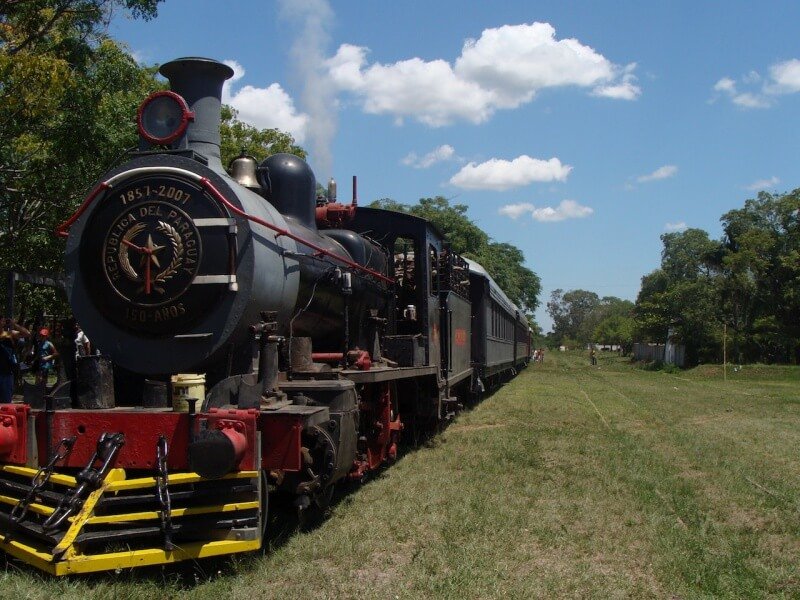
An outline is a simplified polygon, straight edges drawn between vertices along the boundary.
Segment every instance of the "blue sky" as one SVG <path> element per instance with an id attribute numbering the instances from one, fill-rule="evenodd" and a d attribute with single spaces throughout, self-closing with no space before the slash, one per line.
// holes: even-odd
<path id="1" fill-rule="evenodd" d="M 441 195 L 469 206 L 469 214 L 494 240 L 518 245 L 544 285 L 536 320 L 547 329 L 552 325 L 543 307 L 554 288 L 587 290 L 635 300 L 641 277 L 660 265 L 661 233 L 696 226 L 719 238 L 719 217 L 762 190 L 787 192 L 799 186 L 800 126 L 800 45 L 797 41 L 799 2 L 503 2 L 433 1 L 378 2 L 166 0 L 151 23 L 115 17 L 110 31 L 144 64 L 158 64 L 182 56 L 202 56 L 233 62 L 236 73 L 223 98 L 239 110 L 241 118 L 257 126 L 288 129 L 308 151 L 319 182 L 337 178 L 340 197 L 349 199 L 351 175 L 358 175 L 361 203 L 388 197 L 411 205 L 421 197 Z"/>

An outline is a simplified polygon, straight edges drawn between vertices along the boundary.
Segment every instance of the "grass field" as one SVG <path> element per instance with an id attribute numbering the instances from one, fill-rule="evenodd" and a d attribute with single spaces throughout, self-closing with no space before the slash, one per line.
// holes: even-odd
<path id="1" fill-rule="evenodd" d="M 545 365 L 534 365 L 458 420 L 426 447 L 407 454 L 381 477 L 341 499 L 329 519 L 310 532 L 291 535 L 268 553 L 187 568 L 114 574 L 88 579 L 52 580 L 9 562 L 0 581 L 1 598 L 387 598 L 521 598 L 554 597 L 609 598 L 800 597 L 800 369 L 746 366 L 723 381 L 721 368 L 705 367 L 675 374 L 638 370 L 617 357 L 600 354 L 598 367 L 589 367 L 588 357 L 550 352 Z"/>

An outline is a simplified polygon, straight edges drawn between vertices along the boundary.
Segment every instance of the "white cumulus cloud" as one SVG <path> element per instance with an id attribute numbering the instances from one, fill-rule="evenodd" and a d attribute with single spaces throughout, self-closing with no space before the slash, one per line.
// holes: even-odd
<path id="1" fill-rule="evenodd" d="M 401 120 L 405 117 L 413 117 L 426 124 L 434 127 L 446 125 L 457 119 L 479 123 L 487 120 L 493 111 L 491 93 L 472 82 L 458 78 L 447 61 L 439 60 L 426 62 L 416 57 L 389 65 L 376 64 L 366 67 L 367 48 L 343 45 L 328 63 L 330 76 L 339 89 L 351 92 L 362 99 L 363 111 L 373 114 L 390 114 Z"/>
<path id="2" fill-rule="evenodd" d="M 737 105 L 746 108 L 769 108 L 772 104 L 771 100 L 766 96 L 748 92 L 735 94 L 731 99 L 732 102 Z"/>
<path id="3" fill-rule="evenodd" d="M 773 188 L 780 183 L 780 179 L 776 176 L 772 176 L 771 178 L 758 180 L 747 186 L 746 185 L 746 189 L 753 191 L 759 191 Z"/>
<path id="4" fill-rule="evenodd" d="M 678 167 L 674 165 L 665 165 L 660 167 L 651 173 L 637 177 L 637 181 L 641 183 L 664 179 L 672 177 L 678 172 Z"/>
<path id="5" fill-rule="evenodd" d="M 674 223 L 666 223 L 664 229 L 667 232 L 678 232 L 683 231 L 687 229 L 687 224 L 682 221 Z"/>
<path id="6" fill-rule="evenodd" d="M 234 76 L 223 85 L 222 102 L 231 106 L 238 111 L 240 120 L 259 129 L 276 128 L 290 133 L 300 145 L 305 141 L 309 120 L 307 115 L 298 112 L 291 97 L 278 83 L 273 83 L 265 87 L 257 87 L 249 85 L 236 89 L 235 84 L 241 80 L 245 74 L 245 70 L 238 62 L 231 60 L 223 61 L 234 70 Z"/>
<path id="7" fill-rule="evenodd" d="M 772 65 L 769 70 L 773 82 L 769 90 L 774 93 L 795 93 L 800 91 L 800 60 L 793 59 Z"/>
<path id="8" fill-rule="evenodd" d="M 736 89 L 736 85 L 734 80 L 728 77 L 722 77 L 714 86 L 713 90 L 729 93 L 735 93 Z"/>
<path id="9" fill-rule="evenodd" d="M 556 222 L 569 219 L 584 218 L 590 216 L 595 211 L 590 207 L 582 205 L 573 200 L 563 200 L 555 208 L 550 206 L 539 208 L 529 202 L 505 205 L 498 210 L 499 214 L 507 216 L 513 219 L 517 219 L 524 214 L 530 214 L 532 219 L 541 222 Z"/>
<path id="10" fill-rule="evenodd" d="M 422 156 L 417 155 L 415 152 L 411 152 L 401 160 L 402 164 L 420 169 L 428 168 L 437 163 L 452 159 L 455 155 L 455 151 L 452 146 L 445 144 L 438 147 Z"/>
<path id="11" fill-rule="evenodd" d="M 713 90 L 726 97 L 734 104 L 740 107 L 750 109 L 763 109 L 775 106 L 780 95 L 791 94 L 800 92 L 800 59 L 790 59 L 771 65 L 768 69 L 768 77 L 763 77 L 756 71 L 751 71 L 741 77 L 738 82 L 727 76 L 722 78 L 713 86 Z M 719 95 L 711 100 L 716 100 Z"/>
<path id="12" fill-rule="evenodd" d="M 633 73 L 637 63 L 632 63 L 624 68 L 622 73 L 621 80 L 617 83 L 599 86 L 592 91 L 592 95 L 614 99 L 631 100 L 635 100 L 641 93 L 641 89 L 636 83 L 637 79 Z"/>
<path id="13" fill-rule="evenodd" d="M 583 218 L 593 214 L 594 210 L 590 207 L 581 205 L 573 200 L 563 200 L 557 207 L 553 208 L 552 207 L 538 208 L 531 212 L 534 220 L 542 222 L 555 222 L 568 219 Z"/>
<path id="14" fill-rule="evenodd" d="M 541 89 L 569 86 L 588 88 L 595 95 L 618 99 L 633 100 L 641 94 L 634 74 L 635 62 L 623 67 L 612 62 L 592 48 L 574 39 L 557 39 L 551 24 L 535 22 L 531 24 L 509 25 L 484 30 L 479 38 L 466 40 L 459 56 L 453 63 L 440 59 L 428 61 L 415 57 L 388 64 L 367 62 L 368 48 L 344 44 L 328 62 L 329 76 L 339 89 L 350 92 L 360 100 L 363 110 L 368 113 L 393 115 L 397 120 L 412 118 L 434 127 L 446 125 L 459 120 L 480 123 L 486 121 L 497 109 L 512 109 L 532 100 Z"/>
<path id="15" fill-rule="evenodd" d="M 572 170 L 572 166 L 562 164 L 560 160 L 554 157 L 547 160 L 536 159 L 526 155 L 522 155 L 510 161 L 494 158 L 479 164 L 472 162 L 466 165 L 450 179 L 450 183 L 463 189 L 503 191 L 509 189 L 525 186 L 535 182 L 565 181 Z"/>
<path id="16" fill-rule="evenodd" d="M 528 203 L 518 203 L 516 204 L 511 204 L 501 207 L 498 211 L 499 214 L 507 216 L 513 219 L 516 219 L 526 213 L 532 213 L 536 209 L 535 205 Z"/>

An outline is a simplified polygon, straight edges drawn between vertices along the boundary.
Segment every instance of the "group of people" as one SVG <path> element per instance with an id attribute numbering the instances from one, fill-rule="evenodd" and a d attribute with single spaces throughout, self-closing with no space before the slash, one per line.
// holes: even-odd
<path id="1" fill-rule="evenodd" d="M 534 349 L 532 359 L 534 363 L 543 363 L 544 359 L 544 348 L 536 348 L 538 349 Z"/>
<path id="2" fill-rule="evenodd" d="M 46 385 L 56 371 L 57 359 L 61 355 L 50 337 L 51 333 L 48 327 L 42 327 L 32 334 L 29 328 L 19 323 L 12 318 L 7 317 L 3 319 L 3 326 L 0 332 L 0 403 L 8 403 L 12 401 L 14 389 L 18 378 L 27 373 L 34 372 L 37 385 Z M 91 342 L 76 322 L 74 343 L 76 359 L 91 354 Z"/>

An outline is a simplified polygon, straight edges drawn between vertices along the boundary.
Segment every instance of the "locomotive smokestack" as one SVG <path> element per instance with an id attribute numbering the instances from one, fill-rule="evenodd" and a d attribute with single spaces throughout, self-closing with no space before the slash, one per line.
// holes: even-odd
<path id="1" fill-rule="evenodd" d="M 209 167 L 216 170 L 223 170 L 220 157 L 221 92 L 224 81 L 233 76 L 233 70 L 228 66 L 215 60 L 195 57 L 188 57 L 174 60 L 164 64 L 159 68 L 159 73 L 168 79 L 172 90 L 184 98 L 195 115 L 194 121 L 189 123 L 187 134 L 189 147 L 209 159 Z"/>

